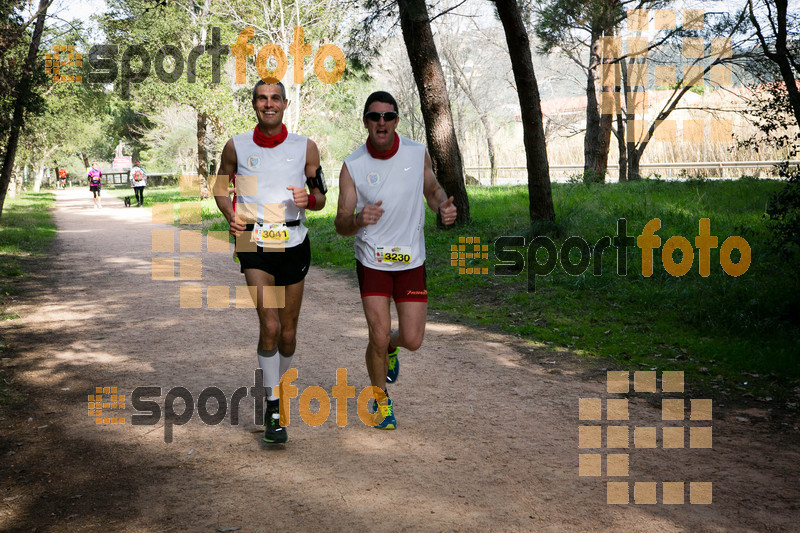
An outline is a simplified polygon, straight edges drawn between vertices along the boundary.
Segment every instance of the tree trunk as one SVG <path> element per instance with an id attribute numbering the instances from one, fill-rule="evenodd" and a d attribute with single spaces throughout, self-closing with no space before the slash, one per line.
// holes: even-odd
<path id="1" fill-rule="evenodd" d="M 493 186 L 497 185 L 496 155 L 494 146 L 492 130 L 488 114 L 480 105 L 462 71 L 453 55 L 445 50 L 446 59 L 451 65 L 455 82 L 468 99 L 478 115 L 485 132 L 489 162 L 490 162 L 490 184 Z"/>
<path id="2" fill-rule="evenodd" d="M 776 37 L 776 58 L 771 58 L 778 64 L 781 75 L 786 85 L 790 103 L 798 126 L 800 126 L 800 95 L 789 58 L 789 52 L 787 46 L 787 9 L 788 5 L 786 0 L 776 0 L 776 5 L 778 24 L 778 31 Z"/>
<path id="3" fill-rule="evenodd" d="M 44 177 L 45 167 L 42 165 L 37 168 L 35 175 L 34 183 L 33 188 L 33 192 L 36 193 L 40 192 L 42 182 Z"/>
<path id="4" fill-rule="evenodd" d="M 402 32 L 420 98 L 420 105 L 426 128 L 426 135 L 429 151 L 438 179 L 448 197 L 453 196 L 458 212 L 456 223 L 466 223 L 470 220 L 469 204 L 464 181 L 462 160 L 457 141 L 444 76 L 432 34 L 425 0 L 398 0 Z"/>
<path id="5" fill-rule="evenodd" d="M 627 149 L 625 139 L 625 135 L 626 131 L 625 126 L 625 120 L 621 112 L 616 114 L 617 130 L 616 136 L 618 143 L 619 158 L 618 163 L 618 176 L 619 182 L 626 182 L 628 178 L 627 173 L 628 164 L 627 157 Z"/>
<path id="6" fill-rule="evenodd" d="M 20 131 L 23 125 L 25 112 L 31 89 L 32 77 L 36 64 L 36 58 L 42 36 L 47 9 L 52 0 L 40 0 L 37 19 L 35 24 L 26 62 L 20 83 L 11 124 L 9 131 L 0 179 L 0 218 L 2 215 L 2 211 L 13 168 L 18 146 Z"/>
<path id="7" fill-rule="evenodd" d="M 206 145 L 206 138 L 208 117 L 205 113 L 197 112 L 197 131 L 196 135 L 197 141 L 197 158 L 198 174 L 200 178 L 200 197 L 203 199 L 210 197 L 208 182 L 208 161 Z"/>
<path id="8" fill-rule="evenodd" d="M 786 85 L 790 103 L 796 120 L 799 127 L 800 127 L 800 92 L 797 87 L 797 83 L 794 77 L 792 69 L 786 56 L 784 55 L 781 61 L 778 63 L 782 77 Z"/>
<path id="9" fill-rule="evenodd" d="M 636 148 L 636 142 L 627 142 L 627 171 L 628 181 L 636 181 L 641 179 L 640 170 L 640 159 L 646 145 L 642 145 L 641 150 Z"/>
<path id="10" fill-rule="evenodd" d="M 624 60 L 620 62 L 620 73 L 621 77 L 620 84 L 620 108 L 617 115 L 617 132 L 619 156 L 619 182 L 625 182 L 629 181 L 628 168 L 629 168 L 628 159 L 628 146 L 626 140 L 627 133 L 626 128 L 627 120 L 631 117 L 627 113 L 627 95 L 629 90 L 628 86 L 627 65 L 633 63 L 632 58 L 627 64 Z"/>
<path id="11" fill-rule="evenodd" d="M 20 191 L 21 187 L 21 178 L 19 168 L 15 165 L 14 169 L 13 169 L 8 190 L 7 197 L 12 199 L 17 197 Z"/>
<path id="12" fill-rule="evenodd" d="M 540 98 L 531 56 L 529 39 L 517 0 L 494 0 L 500 20 L 503 26 L 506 38 L 520 103 L 523 126 L 523 137 L 526 153 L 529 196 L 529 214 L 532 221 L 555 221 L 555 215 L 552 199 L 548 160 L 542 118 Z"/>
<path id="13" fill-rule="evenodd" d="M 787 46 L 787 18 L 788 4 L 787 0 L 775 0 L 775 19 L 770 15 L 769 20 L 775 39 L 775 52 L 770 52 L 765 37 L 753 11 L 753 4 L 752 0 L 748 3 L 751 22 L 755 28 L 765 56 L 777 65 L 782 78 L 786 86 L 789 100 L 796 122 L 800 127 L 800 96 L 789 55 L 789 50 Z"/>
<path id="14" fill-rule="evenodd" d="M 603 28 L 594 26 L 591 33 L 590 56 L 586 89 L 587 100 L 586 115 L 586 131 L 584 139 L 584 179 L 595 182 L 604 182 L 606 173 L 613 117 L 611 114 L 600 114 L 600 110 L 597 97 L 597 88 L 598 72 L 602 62 L 599 52 L 600 38 L 603 34 Z M 601 91 L 608 88 L 601 87 Z"/>
<path id="15" fill-rule="evenodd" d="M 490 183 L 493 187 L 497 185 L 497 180 L 496 155 L 493 140 L 491 133 L 490 126 L 487 119 L 484 114 L 482 118 L 487 137 L 486 138 L 488 154 L 490 165 Z"/>
<path id="16" fill-rule="evenodd" d="M 592 27 L 590 36 L 589 57 L 589 63 L 587 71 L 587 80 L 585 89 L 586 97 L 586 127 L 584 139 L 584 180 L 597 181 L 600 167 L 598 160 L 598 143 L 600 139 L 600 118 L 596 89 L 597 70 L 600 62 L 599 51 L 599 41 L 603 31 L 599 28 Z"/>

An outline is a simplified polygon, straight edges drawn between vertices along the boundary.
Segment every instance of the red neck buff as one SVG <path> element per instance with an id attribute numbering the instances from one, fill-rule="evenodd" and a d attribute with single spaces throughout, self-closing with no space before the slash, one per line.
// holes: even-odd
<path id="1" fill-rule="evenodd" d="M 373 146 L 371 142 L 368 137 L 366 143 L 367 151 L 373 158 L 380 159 L 384 160 L 393 157 L 397 152 L 399 148 L 399 136 L 395 133 L 394 137 L 394 141 L 392 147 L 388 150 L 384 152 L 380 152 Z"/>
<path id="2" fill-rule="evenodd" d="M 288 137 L 288 131 L 285 125 L 282 124 L 280 133 L 270 136 L 263 134 L 258 126 L 256 126 L 253 136 L 253 142 L 260 147 L 272 148 L 282 143 Z"/>

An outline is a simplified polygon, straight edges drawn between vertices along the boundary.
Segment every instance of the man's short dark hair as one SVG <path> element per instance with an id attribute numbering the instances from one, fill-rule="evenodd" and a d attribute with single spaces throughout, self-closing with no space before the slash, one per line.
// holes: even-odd
<path id="1" fill-rule="evenodd" d="M 254 86 L 252 90 L 252 101 L 255 102 L 256 96 L 256 90 L 258 86 L 265 85 L 271 85 L 260 79 Z M 283 100 L 286 100 L 286 90 L 284 85 L 280 81 L 276 83 L 278 84 L 273 84 L 279 86 L 281 90 Z"/>
<path id="2" fill-rule="evenodd" d="M 369 107 L 372 103 L 377 102 L 385 103 L 393 105 L 394 111 L 399 113 L 398 105 L 396 101 L 393 96 L 389 93 L 384 91 L 376 91 L 369 95 L 366 101 L 363 113 L 365 116 L 369 109 Z"/>

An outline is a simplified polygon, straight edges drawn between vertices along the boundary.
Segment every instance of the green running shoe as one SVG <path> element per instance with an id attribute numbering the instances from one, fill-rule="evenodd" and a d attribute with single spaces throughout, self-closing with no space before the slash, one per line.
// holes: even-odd
<path id="1" fill-rule="evenodd" d="M 374 418 L 375 424 L 373 427 L 386 430 L 395 430 L 397 425 L 395 417 L 393 413 L 393 404 L 391 399 L 387 398 L 387 402 L 385 404 L 375 403 L 377 406 L 377 411 Z"/>
<path id="2" fill-rule="evenodd" d="M 280 426 L 279 422 L 280 418 L 278 406 L 268 406 L 264 416 L 264 422 L 265 428 L 263 441 L 269 443 L 286 443 L 288 440 L 288 435 L 285 428 Z"/>
<path id="3" fill-rule="evenodd" d="M 387 383 L 393 383 L 397 380 L 399 373 L 399 359 L 398 361 L 399 348 L 394 348 L 396 349 L 388 354 L 388 370 L 386 379 Z"/>

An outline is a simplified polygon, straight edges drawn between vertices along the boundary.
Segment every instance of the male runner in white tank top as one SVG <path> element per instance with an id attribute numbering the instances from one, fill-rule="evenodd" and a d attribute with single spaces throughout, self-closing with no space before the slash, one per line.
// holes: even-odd
<path id="1" fill-rule="evenodd" d="M 279 424 L 279 402 L 276 394 L 281 376 L 290 367 L 296 344 L 296 332 L 305 279 L 310 263 L 310 247 L 307 228 L 303 225 L 306 209 L 321 210 L 325 205 L 325 185 L 316 144 L 305 137 L 287 132 L 281 120 L 288 103 L 283 84 L 267 84 L 260 80 L 253 89 L 252 104 L 259 122 L 255 130 L 238 135 L 228 141 L 223 149 L 218 175 L 229 177 L 228 181 L 218 179 L 215 185 L 215 201 L 230 225 L 230 233 L 236 236 L 237 255 L 247 284 L 254 291 L 260 327 L 257 355 L 263 374 L 263 384 L 268 389 L 264 441 L 272 443 L 282 443 L 288 440 L 286 429 Z M 285 306 L 277 309 L 276 287 L 285 289 Z M 235 176 L 236 201 L 235 208 L 228 194 L 228 184 Z M 306 183 L 311 193 L 306 193 Z"/>
<path id="2" fill-rule="evenodd" d="M 395 429 L 396 422 L 391 401 L 386 390 L 386 383 L 396 381 L 399 370 L 397 355 L 399 346 L 415 352 L 420 346 L 424 335 L 427 307 L 427 291 L 425 283 L 424 198 L 431 210 L 439 214 L 444 224 L 449 225 L 455 221 L 457 213 L 452 197 L 448 198 L 437 182 L 432 170 L 431 160 L 424 146 L 394 133 L 399 121 L 397 102 L 388 92 L 378 91 L 369 96 L 364 107 L 363 123 L 368 132 L 367 142 L 345 159 L 341 172 L 338 208 L 334 226 L 340 235 L 355 235 L 354 244 L 362 302 L 369 329 L 369 340 L 366 352 L 366 365 L 372 385 L 376 388 L 374 426 L 381 429 Z M 394 298 L 400 327 L 391 331 L 390 298 Z"/>

